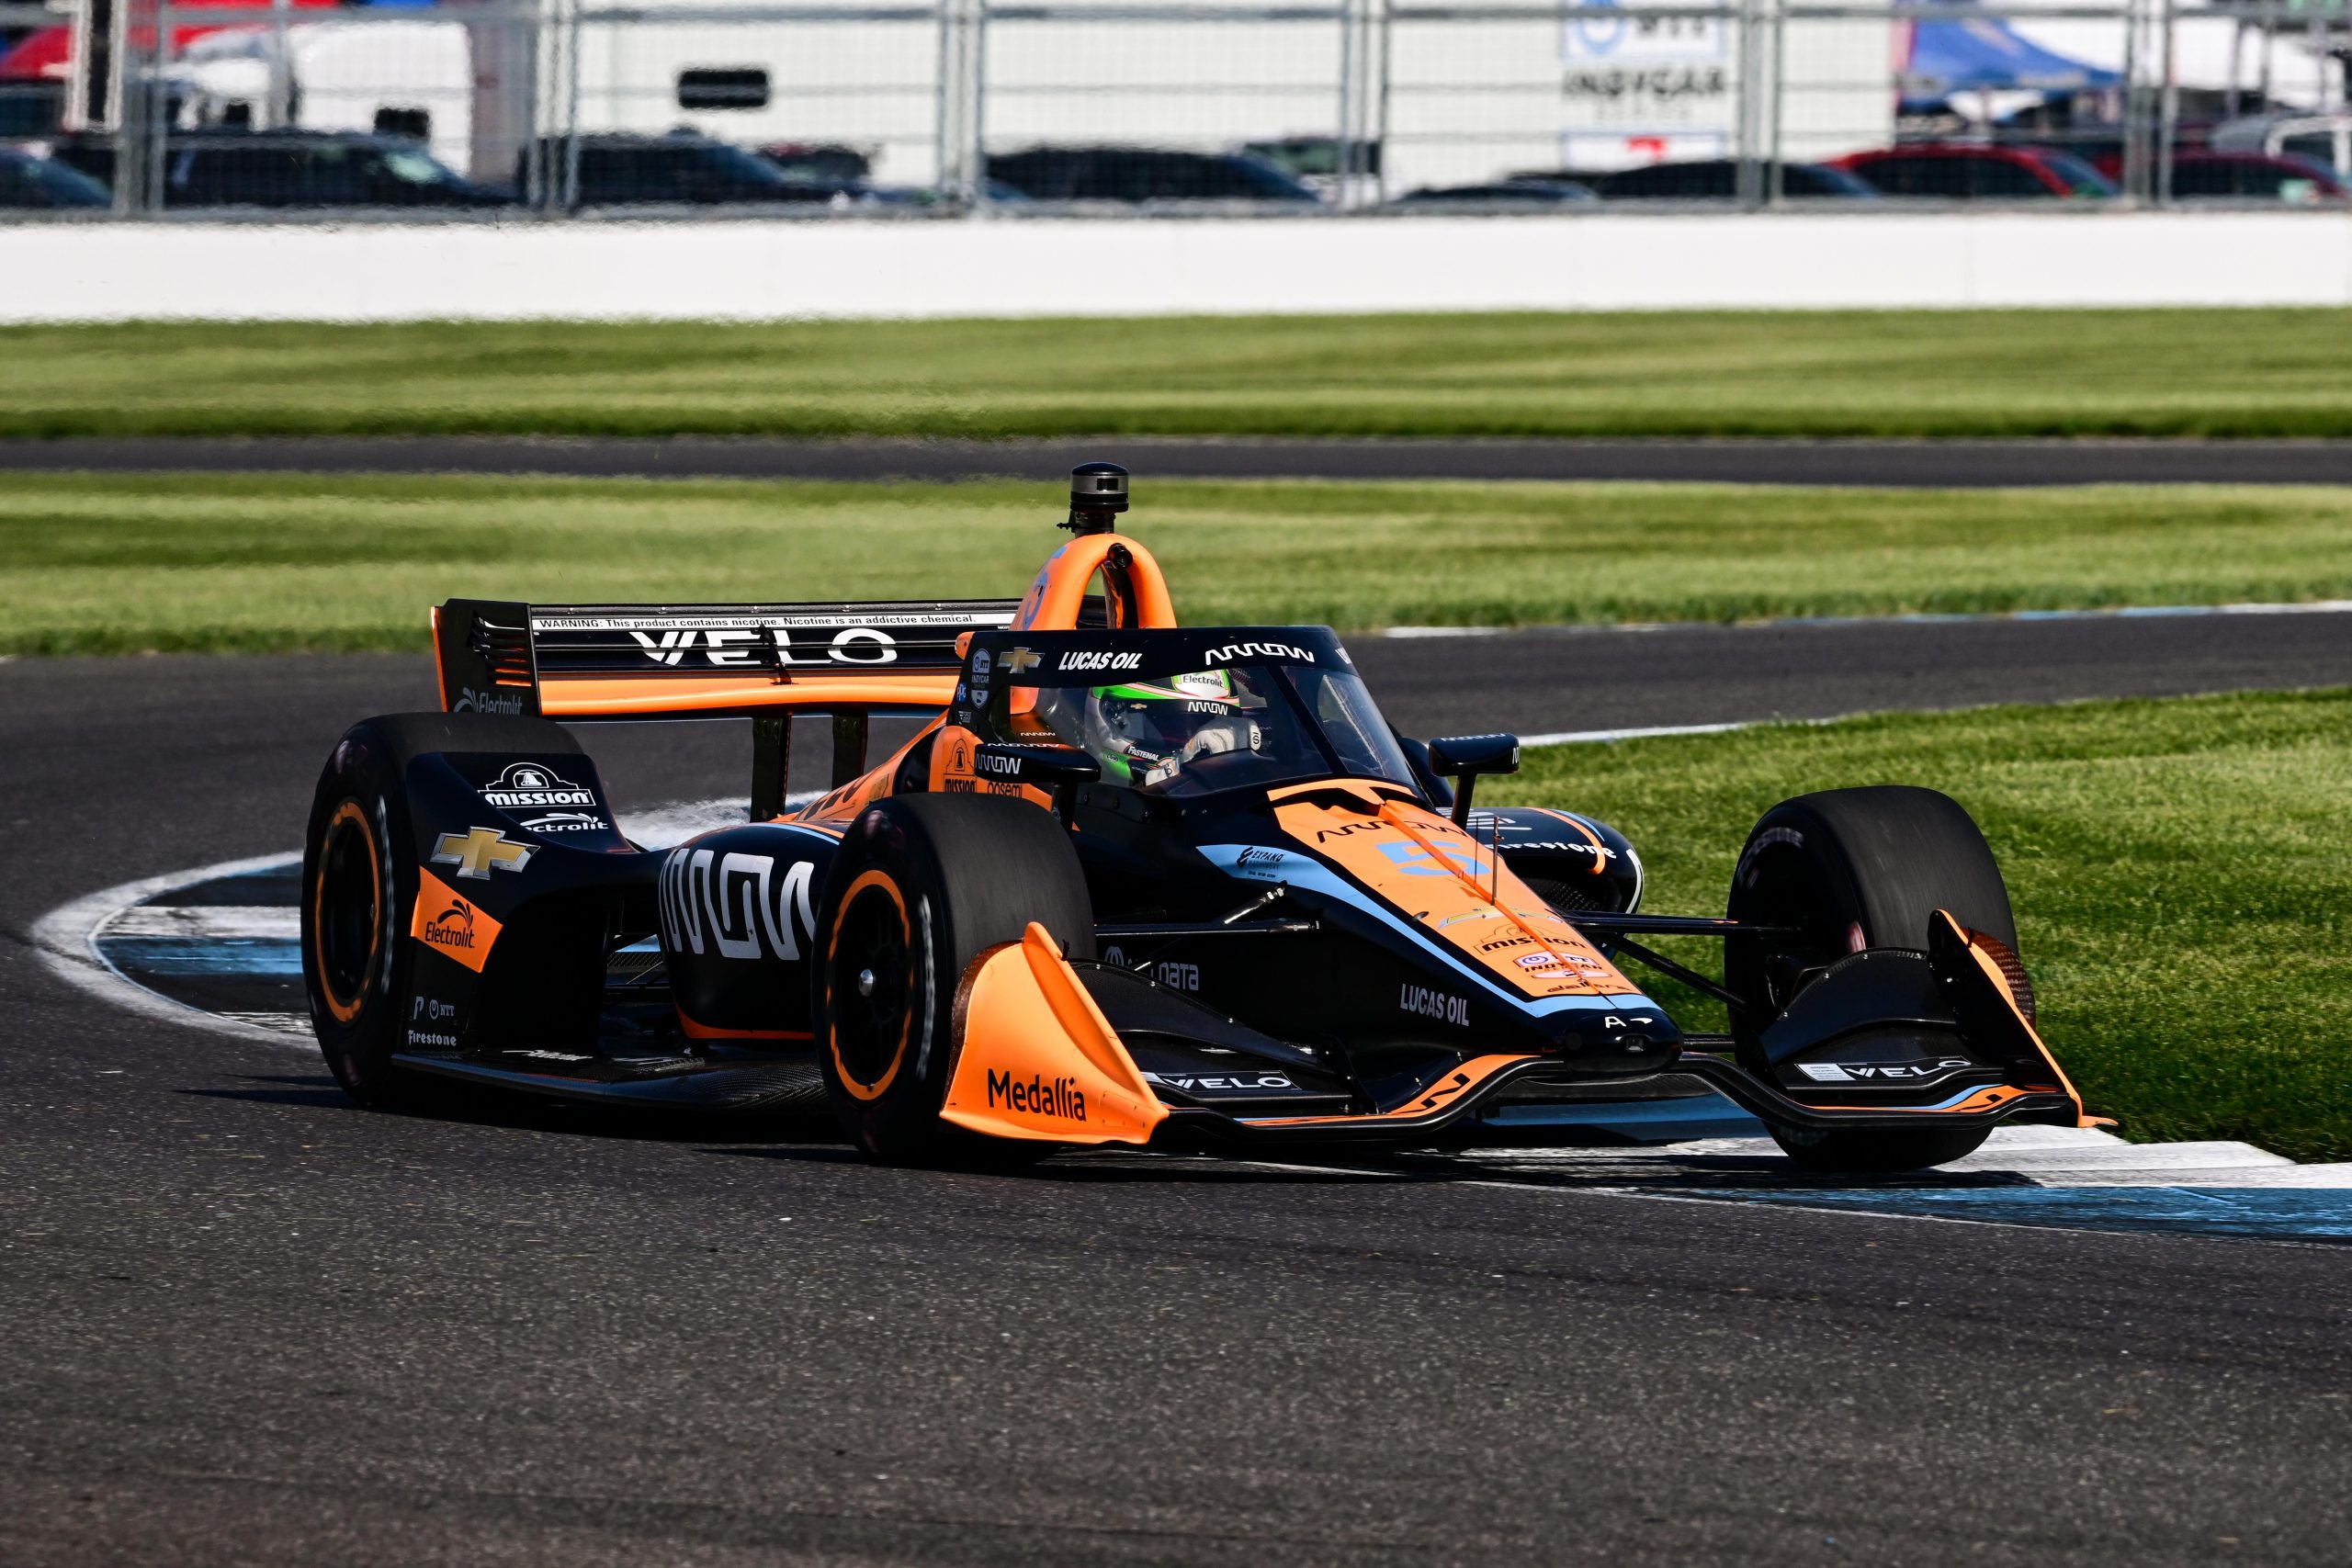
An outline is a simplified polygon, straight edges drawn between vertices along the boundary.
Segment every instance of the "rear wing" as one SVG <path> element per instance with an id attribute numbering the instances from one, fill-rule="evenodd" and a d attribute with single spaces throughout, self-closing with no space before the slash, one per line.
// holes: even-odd
<path id="1" fill-rule="evenodd" d="M 450 599 L 433 613 L 442 708 L 537 716 L 571 720 L 753 715 L 786 710 L 845 713 L 951 705 L 961 661 L 956 644 L 964 632 L 1010 626 L 1019 609 L 1018 600 L 717 605 L 536 605 L 520 603 Z"/>

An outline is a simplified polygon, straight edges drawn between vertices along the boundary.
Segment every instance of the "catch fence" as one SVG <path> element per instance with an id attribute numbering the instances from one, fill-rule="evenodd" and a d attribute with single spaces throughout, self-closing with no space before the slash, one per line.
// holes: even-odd
<path id="1" fill-rule="evenodd" d="M 116 214 L 475 218 L 1461 212 L 1824 207 L 1863 213 L 1951 203 L 2324 206 L 2351 199 L 2352 122 L 2344 88 L 2352 29 L 2344 3 L 1841 6 L 1799 0 L 1549 5 L 1413 0 L 1137 4 L 1124 0 L 940 0 L 909 5 L 471 0 L 430 5 L 193 4 L 78 0 L 51 125 L 12 108 L 13 144 L 99 180 Z"/>

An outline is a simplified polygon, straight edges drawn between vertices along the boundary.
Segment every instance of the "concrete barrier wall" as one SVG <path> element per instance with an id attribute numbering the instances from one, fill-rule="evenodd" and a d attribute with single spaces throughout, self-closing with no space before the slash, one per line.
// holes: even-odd
<path id="1" fill-rule="evenodd" d="M 1376 220 L 1027 220 L 349 225 L 60 224 L 0 227 L 0 321 L 21 322 L 141 319 L 402 320 L 569 318 L 737 319 L 1633 309 L 2352 304 L 2352 218 L 2306 214 L 1935 214 L 1866 217 L 1804 215 Z"/>

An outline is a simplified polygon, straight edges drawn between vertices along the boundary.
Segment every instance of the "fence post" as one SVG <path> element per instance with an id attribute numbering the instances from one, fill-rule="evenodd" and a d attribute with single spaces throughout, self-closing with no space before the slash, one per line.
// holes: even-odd
<path id="1" fill-rule="evenodd" d="M 1365 134 L 1357 156 L 1374 206 L 1386 199 L 1388 156 L 1386 146 L 1391 104 L 1394 23 L 1392 0 L 1369 0 L 1375 8 L 1370 38 L 1372 88 L 1366 106 Z"/>
<path id="2" fill-rule="evenodd" d="M 1783 130 L 1787 84 L 1787 7 L 1784 0 L 1772 0 L 1770 32 L 1771 96 L 1767 142 L 1767 201 L 1770 206 L 1779 207 L 1785 199 Z"/>
<path id="3" fill-rule="evenodd" d="M 941 0 L 942 55 L 937 99 L 939 118 L 937 159 L 942 197 L 973 216 L 990 209 L 983 141 L 986 51 L 990 17 L 987 0 Z"/>
<path id="4" fill-rule="evenodd" d="M 1354 144 L 1358 114 L 1355 101 L 1361 87 L 1361 64 L 1358 58 L 1358 0 L 1337 0 L 1337 100 L 1335 117 L 1334 205 L 1345 211 L 1353 205 Z"/>
<path id="5" fill-rule="evenodd" d="M 1777 128 L 1768 130 L 1768 107 L 1778 100 L 1778 52 L 1770 50 L 1763 19 L 1770 0 L 1740 0 L 1734 24 L 1738 29 L 1738 46 L 1735 56 L 1738 76 L 1735 122 L 1735 197 L 1737 208 L 1747 212 L 1759 209 L 1777 197 L 1777 167 L 1770 162 Z"/>
<path id="6" fill-rule="evenodd" d="M 2172 205 L 2174 152 L 2178 127 L 2178 95 L 2176 81 L 2176 33 L 2178 19 L 2176 0 L 2162 0 L 2162 79 L 2159 96 L 2153 203 L 2161 209 Z M 2234 42 L 2232 76 L 2234 83 Z"/>
<path id="7" fill-rule="evenodd" d="M 130 216 L 153 216 L 164 205 L 164 125 L 168 116 L 162 77 L 171 46 L 170 31 L 175 23 L 170 6 L 145 0 L 126 4 L 119 2 L 113 8 L 115 47 L 113 51 L 117 139 L 116 165 L 118 210 Z"/>
<path id="8" fill-rule="evenodd" d="M 1373 175 L 1373 148 L 1378 117 L 1385 103 L 1385 52 L 1375 33 L 1385 27 L 1385 6 L 1375 14 L 1380 0 L 1340 0 L 1338 15 L 1340 31 L 1336 205 L 1345 211 L 1377 204 L 1380 193 Z M 1375 51 L 1382 62 L 1375 66 Z"/>
<path id="9" fill-rule="evenodd" d="M 551 210 L 567 216 L 578 206 L 583 30 L 584 0 L 560 0 L 564 7 L 561 35 L 564 39 L 562 66 L 563 107 L 555 144 L 557 175 L 553 182 Z"/>

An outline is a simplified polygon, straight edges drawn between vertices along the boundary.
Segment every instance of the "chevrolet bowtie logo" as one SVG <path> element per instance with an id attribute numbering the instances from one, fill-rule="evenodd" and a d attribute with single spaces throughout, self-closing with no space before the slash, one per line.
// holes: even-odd
<path id="1" fill-rule="evenodd" d="M 500 829 L 476 827 L 464 834 L 442 834 L 432 860 L 436 863 L 456 864 L 458 877 L 489 880 L 494 868 L 521 872 L 535 852 L 531 847 L 505 840 Z"/>
<path id="2" fill-rule="evenodd" d="M 1001 668 L 1009 672 L 1019 673 L 1034 668 L 1041 662 L 1041 655 L 1024 648 L 1009 651 L 1001 661 Z"/>

